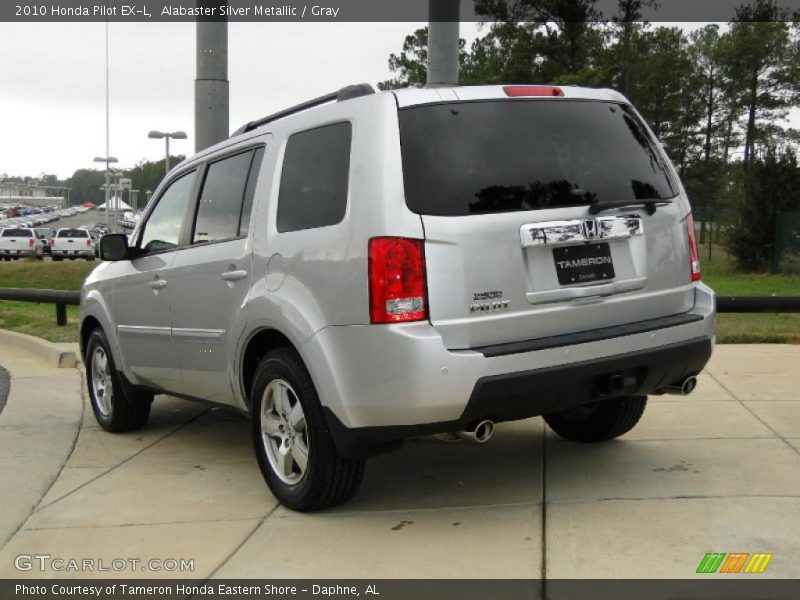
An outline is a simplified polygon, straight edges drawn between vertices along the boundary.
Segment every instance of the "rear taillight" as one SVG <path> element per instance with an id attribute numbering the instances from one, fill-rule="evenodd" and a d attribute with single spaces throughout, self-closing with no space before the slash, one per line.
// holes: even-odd
<path id="1" fill-rule="evenodd" d="M 699 281 L 701 278 L 699 254 L 694 223 L 692 214 L 690 213 L 686 219 L 686 223 L 689 247 L 690 259 L 690 265 L 691 281 Z"/>
<path id="2" fill-rule="evenodd" d="M 90 238 L 86 240 L 86 244 L 87 246 L 91 246 L 92 245 L 92 241 L 91 238 Z"/>
<path id="3" fill-rule="evenodd" d="M 370 319 L 373 324 L 426 320 L 427 316 L 427 300 L 424 244 L 423 240 L 395 237 L 380 237 L 371 239 L 368 246 L 370 306 Z"/>
<path id="4" fill-rule="evenodd" d="M 33 247 L 35 243 L 33 238 L 29 238 L 29 247 Z"/>
<path id="5" fill-rule="evenodd" d="M 510 97 L 524 97 L 528 96 L 547 97 L 563 97 L 564 95 L 563 91 L 560 87 L 546 86 L 504 86 L 503 89 L 506 95 Z"/>

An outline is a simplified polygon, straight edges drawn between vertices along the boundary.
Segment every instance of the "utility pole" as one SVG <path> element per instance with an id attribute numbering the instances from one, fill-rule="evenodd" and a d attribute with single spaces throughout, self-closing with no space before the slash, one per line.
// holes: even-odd
<path id="1" fill-rule="evenodd" d="M 440 87 L 458 85 L 459 71 L 459 27 L 460 11 L 459 0 L 429 0 L 428 56 L 427 87 Z"/>
<path id="2" fill-rule="evenodd" d="M 195 92 L 195 151 L 198 152 L 229 137 L 229 95 L 228 68 L 228 27 L 227 20 L 204 21 L 198 20 L 196 24 L 196 69 Z M 220 6 L 219 0 L 197 0 L 197 6 Z"/>

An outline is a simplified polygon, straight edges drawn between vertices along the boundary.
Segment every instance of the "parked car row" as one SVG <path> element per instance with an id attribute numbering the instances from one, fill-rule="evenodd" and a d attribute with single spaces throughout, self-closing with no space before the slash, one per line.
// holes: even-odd
<path id="1" fill-rule="evenodd" d="M 56 206 L 40 207 L 34 207 L 4 204 L 0 204 L 0 229 L 15 227 L 30 228 L 34 228 L 64 218 L 87 212 L 89 209 L 85 207 L 79 206 L 67 208 L 60 208 Z"/>
<path id="2" fill-rule="evenodd" d="M 14 260 L 22 258 L 31 258 L 40 259 L 49 254 L 53 261 L 61 261 L 65 259 L 73 260 L 81 258 L 92 261 L 99 256 L 99 242 L 103 234 L 99 229 L 91 228 L 63 228 L 56 230 L 49 228 L 7 227 L 0 230 L 0 257 L 4 260 Z"/>

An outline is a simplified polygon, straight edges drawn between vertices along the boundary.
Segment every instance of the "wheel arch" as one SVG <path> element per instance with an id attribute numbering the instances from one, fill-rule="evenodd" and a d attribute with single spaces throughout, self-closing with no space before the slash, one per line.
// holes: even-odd
<path id="1" fill-rule="evenodd" d="M 299 350 L 289 337 L 277 329 L 268 327 L 263 327 L 251 333 L 242 347 L 238 369 L 239 383 L 243 399 L 248 409 L 251 405 L 249 394 L 256 368 L 261 358 L 270 352 L 278 348 L 287 347 L 292 349 L 299 354 Z"/>
<path id="2" fill-rule="evenodd" d="M 87 348 L 89 337 L 94 330 L 99 328 L 105 331 L 99 319 L 92 315 L 87 315 L 82 321 L 80 325 L 79 340 L 79 344 L 81 356 L 84 356 Z"/>

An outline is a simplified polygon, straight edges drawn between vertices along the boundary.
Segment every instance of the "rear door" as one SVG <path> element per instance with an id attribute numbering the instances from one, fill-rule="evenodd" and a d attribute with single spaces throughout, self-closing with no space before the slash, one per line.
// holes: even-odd
<path id="1" fill-rule="evenodd" d="M 249 224 L 256 183 L 265 147 L 247 149 L 212 161 L 206 168 L 199 196 L 187 234 L 189 244 L 177 253 L 172 269 L 171 290 L 172 334 L 182 376 L 178 392 L 222 403 L 231 403 L 233 398 L 229 368 L 240 329 L 244 326 L 244 307 L 252 279 L 251 248 L 248 239 Z"/>
<path id="2" fill-rule="evenodd" d="M 450 348 L 471 348 L 589 330 L 685 312 L 693 305 L 683 201 L 678 201 L 679 190 L 661 150 L 631 107 L 621 102 L 535 98 L 443 103 L 402 108 L 399 115 L 407 207 L 421 215 L 426 237 L 426 260 L 431 321 Z M 630 206 L 590 211 L 617 202 Z"/>

